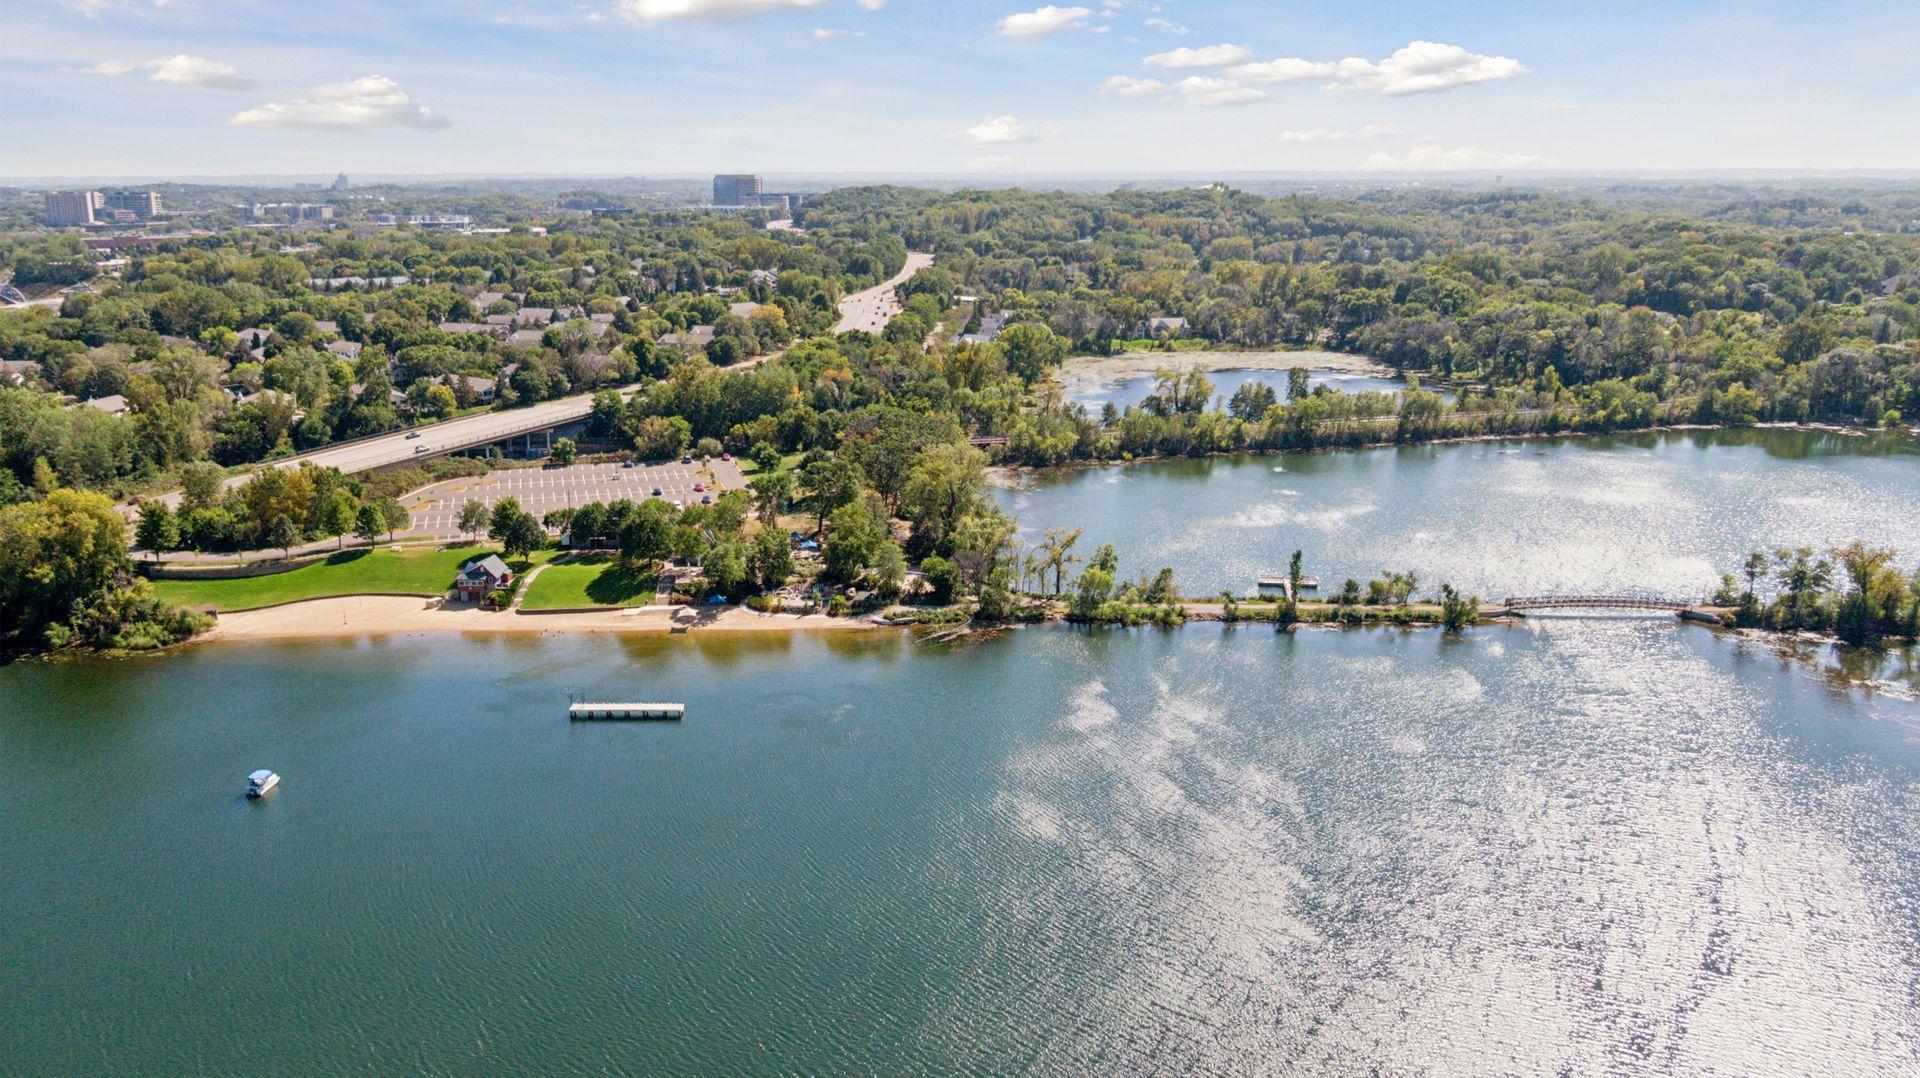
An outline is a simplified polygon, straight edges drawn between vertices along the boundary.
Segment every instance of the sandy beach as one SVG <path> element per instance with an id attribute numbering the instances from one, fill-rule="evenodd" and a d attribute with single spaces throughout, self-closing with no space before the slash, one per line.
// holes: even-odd
<path id="1" fill-rule="evenodd" d="M 1293 351 L 1266 351 L 1132 352 L 1115 356 L 1089 356 L 1069 358 L 1054 375 L 1065 396 L 1072 396 L 1105 384 L 1136 377 L 1151 376 L 1161 369 L 1214 371 L 1229 370 L 1331 370 L 1390 377 L 1395 370 L 1365 356 L 1314 350 Z"/>
<path id="2" fill-rule="evenodd" d="M 391 596 L 353 596 L 315 600 L 221 615 L 214 629 L 196 639 L 200 642 L 346 638 L 376 635 L 440 633 L 664 633 L 684 626 L 691 632 L 862 631 L 876 627 L 866 620 L 817 615 L 765 614 L 742 608 L 697 611 L 694 617 L 677 620 L 664 608 L 528 615 L 511 612 L 490 612 L 467 606 L 444 609 L 441 600 Z"/>

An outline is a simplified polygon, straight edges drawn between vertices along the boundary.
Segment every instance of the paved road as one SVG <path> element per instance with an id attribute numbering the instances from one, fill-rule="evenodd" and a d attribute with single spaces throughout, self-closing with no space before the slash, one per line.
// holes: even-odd
<path id="1" fill-rule="evenodd" d="M 559 468 L 500 469 L 485 476 L 449 480 L 412 493 L 402 500 L 411 509 L 411 535 L 427 534 L 441 539 L 461 536 L 457 522 L 461 508 L 469 502 L 479 502 L 489 507 L 510 496 L 537 518 L 553 510 L 622 499 L 645 501 L 657 487 L 663 498 L 692 505 L 714 490 L 744 489 L 747 484 L 736 463 L 715 459 L 708 463 L 655 462 L 627 468 L 617 464 L 588 464 Z M 707 490 L 695 493 L 694 484 L 701 483 Z"/>
<path id="2" fill-rule="evenodd" d="M 519 434 L 583 418 L 591 414 L 593 394 L 582 394 L 521 408 L 483 413 L 351 443 L 327 447 L 276 463 L 285 468 L 305 461 L 351 473 L 437 456 L 498 441 Z"/>
<path id="3" fill-rule="evenodd" d="M 872 288 L 845 297 L 839 302 L 840 321 L 834 328 L 835 334 L 855 330 L 863 330 L 877 335 L 883 331 L 890 320 L 900 309 L 893 291 L 921 270 L 933 265 L 934 254 L 922 252 L 909 252 L 904 268 L 890 279 Z"/>

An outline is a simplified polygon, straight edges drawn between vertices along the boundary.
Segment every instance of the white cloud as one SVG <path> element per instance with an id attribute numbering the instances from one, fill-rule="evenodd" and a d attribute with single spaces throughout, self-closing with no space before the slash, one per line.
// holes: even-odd
<path id="1" fill-rule="evenodd" d="M 1313 61 L 1296 58 L 1283 58 L 1269 61 L 1241 64 L 1230 68 L 1228 74 L 1251 83 L 1274 84 L 1317 78 L 1349 78 L 1370 72 L 1375 67 L 1370 61 L 1354 58 L 1337 61 Z"/>
<path id="2" fill-rule="evenodd" d="M 1154 17 L 1144 20 L 1144 25 L 1149 28 L 1158 29 L 1175 36 L 1186 36 L 1192 32 L 1188 27 L 1163 18 Z"/>
<path id="3" fill-rule="evenodd" d="M 782 11 L 807 9 L 823 5 L 827 0 L 617 0 L 613 9 L 626 20 L 647 24 L 677 20 L 693 20 L 713 22 L 739 21 Z M 875 11 L 885 0 L 875 3 L 863 0 L 862 6 Z"/>
<path id="4" fill-rule="evenodd" d="M 1047 5 L 1030 12 L 1009 15 L 1001 19 L 998 24 L 1000 35 L 1008 37 L 1035 37 L 1080 28 L 1093 12 L 1085 7 L 1063 7 Z"/>
<path id="5" fill-rule="evenodd" d="M 1427 171 L 1480 170 L 1543 164 L 1545 159 L 1532 155 L 1488 150 L 1470 146 L 1449 147 L 1429 140 L 1417 143 L 1398 155 L 1383 151 L 1375 151 L 1366 158 L 1363 167 L 1376 170 Z"/>
<path id="6" fill-rule="evenodd" d="M 1368 140 L 1388 137 L 1399 132 L 1393 124 L 1370 124 L 1356 131 L 1321 128 L 1280 132 L 1277 137 L 1281 142 L 1312 143 L 1342 142 Z"/>
<path id="7" fill-rule="evenodd" d="M 137 69 L 139 65 L 128 62 L 115 60 L 105 60 L 88 67 L 73 69 L 79 73 L 110 77 L 118 77 L 129 73 Z"/>
<path id="8" fill-rule="evenodd" d="M 1228 79 L 1200 76 L 1193 76 L 1180 81 L 1179 88 L 1190 104 L 1205 107 L 1236 106 L 1256 103 L 1267 98 L 1267 93 Z"/>
<path id="9" fill-rule="evenodd" d="M 1106 80 L 1099 89 L 1099 94 L 1133 98 L 1166 94 L 1172 88 L 1160 80 L 1148 78 L 1144 79 L 1126 75 L 1115 75 Z"/>
<path id="10" fill-rule="evenodd" d="M 384 76 L 372 75 L 346 82 L 316 86 L 302 96 L 273 101 L 235 114 L 226 122 L 232 126 L 340 131 L 366 130 L 384 127 L 409 127 L 419 129 L 433 129 L 449 126 L 446 117 L 408 95 L 396 82 Z"/>
<path id="11" fill-rule="evenodd" d="M 1040 134 L 1029 128 L 1013 116 L 999 116 L 990 118 L 955 133 L 953 137 L 964 138 L 981 145 L 993 145 L 1025 142 L 1038 138 Z"/>
<path id="12" fill-rule="evenodd" d="M 1478 83 L 1508 79 L 1529 73 L 1529 69 L 1516 59 L 1475 54 L 1459 46 L 1415 40 L 1383 60 L 1371 61 L 1359 58 L 1326 61 L 1286 58 L 1234 66 L 1227 74 L 1250 83 L 1273 84 L 1320 78 L 1333 80 L 1323 87 L 1330 91 L 1360 91 L 1392 96 L 1441 91 Z"/>
<path id="13" fill-rule="evenodd" d="M 1143 61 L 1147 66 L 1164 70 L 1193 70 L 1239 64 L 1251 59 L 1254 55 L 1251 50 L 1239 45 L 1222 44 L 1200 47 L 1182 47 L 1149 56 Z"/>
<path id="14" fill-rule="evenodd" d="M 829 40 L 844 37 L 866 37 L 865 32 L 833 28 L 815 28 L 810 32 L 816 40 Z"/>
<path id="15" fill-rule="evenodd" d="M 235 90 L 251 89 L 260 85 L 258 80 L 243 76 L 232 66 L 223 62 L 203 57 L 180 54 L 151 61 L 145 66 L 153 72 L 149 79 L 155 82 L 204 89 Z"/>
<path id="16" fill-rule="evenodd" d="M 149 81 L 201 89 L 242 90 L 260 86 L 259 81 L 242 75 L 231 64 L 203 57 L 181 54 L 175 56 L 158 58 L 139 64 L 116 60 L 107 60 L 85 68 L 73 69 L 81 73 L 110 77 L 124 76 L 138 70 L 150 71 Z"/>

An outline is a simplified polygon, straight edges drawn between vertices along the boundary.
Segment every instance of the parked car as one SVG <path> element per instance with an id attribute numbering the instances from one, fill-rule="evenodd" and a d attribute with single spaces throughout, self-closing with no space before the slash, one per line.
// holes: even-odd
<path id="1" fill-rule="evenodd" d="M 693 492 L 698 493 L 702 492 L 706 489 L 703 483 L 697 482 L 692 485 Z"/>
<path id="2" fill-rule="evenodd" d="M 651 496 L 658 497 L 663 496 L 663 488 L 656 486 L 651 489 Z"/>
<path id="3" fill-rule="evenodd" d="M 733 459 L 730 452 L 723 452 L 720 457 L 721 460 L 727 462 L 731 462 Z"/>

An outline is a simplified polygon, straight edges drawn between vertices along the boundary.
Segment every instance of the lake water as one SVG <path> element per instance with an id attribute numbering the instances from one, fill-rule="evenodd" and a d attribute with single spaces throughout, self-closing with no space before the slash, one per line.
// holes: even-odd
<path id="1" fill-rule="evenodd" d="M 1111 402 L 1120 410 L 1139 405 L 1148 396 L 1155 392 L 1156 380 L 1153 376 L 1135 376 L 1100 384 L 1072 395 L 1068 402 L 1082 404 L 1091 412 L 1098 414 L 1105 404 Z M 1405 380 L 1395 376 L 1377 376 L 1337 370 L 1314 370 L 1309 372 L 1309 388 L 1325 387 L 1350 394 L 1372 391 L 1398 393 L 1406 388 Z M 1223 403 L 1245 384 L 1263 384 L 1272 387 L 1280 401 L 1286 400 L 1288 373 L 1283 370 L 1230 369 L 1206 372 L 1216 395 Z M 1450 390 L 1436 389 L 1445 399 L 1452 400 L 1454 395 Z"/>
<path id="2" fill-rule="evenodd" d="M 166 658 L 17 665 L 0 671 L 0 984 L 0 1072 L 485 1071 L 1044 1073 L 1226 1072 L 1891 1074 L 1919 1067 L 1920 721 L 1913 703 L 1845 689 L 1757 644 L 1660 619 L 1600 620 L 1439 632 L 1274 632 L 1198 625 L 1175 631 L 1024 630 L 968 649 L 940 650 L 891 632 L 852 638 L 427 638 L 193 648 Z M 563 689 L 686 700 L 684 724 L 568 724 Z M 239 797 L 243 775 L 266 765 L 286 778 L 263 803 Z"/>
<path id="3" fill-rule="evenodd" d="M 1920 1068 L 1920 663 L 1909 651 L 1875 660 L 1631 617 L 1535 620 L 1468 631 L 1299 631 L 1194 624 L 1175 631 L 1028 628 L 967 647 L 929 646 L 901 633 L 775 637 L 383 637 L 292 645 L 204 645 L 161 656 L 0 666 L 0 1073 L 301 1071 L 831 1073 L 1895 1074 Z M 1134 566 L 1173 560 L 1188 581 L 1243 579 L 1299 544 L 1325 576 L 1404 564 L 1475 587 L 1702 586 L 1715 564 L 1757 542 L 1914 541 L 1916 460 L 1907 446 L 1783 432 L 1431 447 L 1062 473 L 1011 499 L 1030 528 L 1076 510 Z M 681 724 L 569 724 L 566 690 L 688 703 Z M 265 766 L 286 778 L 266 801 L 243 799 L 243 776 Z M 1888 678 L 1891 693 L 1857 688 L 1860 674 Z"/>
<path id="4" fill-rule="evenodd" d="M 1171 565 L 1185 594 L 1248 593 L 1259 573 L 1284 569 L 1295 548 L 1327 592 L 1349 576 L 1364 582 L 1386 569 L 1412 569 L 1429 590 L 1444 581 L 1488 597 L 1554 592 L 1643 591 L 1698 598 L 1754 548 L 1841 545 L 1856 538 L 1901 549 L 1910 562 L 1920 555 L 1920 449 L 1910 437 L 1863 438 L 1799 430 L 1769 429 L 1467 443 L 1259 457 L 1161 461 L 1030 474 L 999 498 L 1031 543 L 1051 528 L 1083 527 L 1082 557 L 1100 543 L 1114 543 L 1126 577 Z"/>

